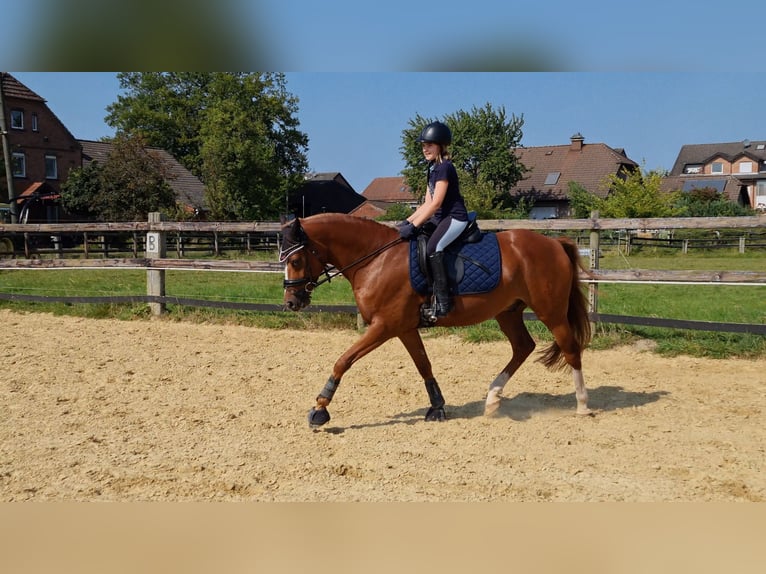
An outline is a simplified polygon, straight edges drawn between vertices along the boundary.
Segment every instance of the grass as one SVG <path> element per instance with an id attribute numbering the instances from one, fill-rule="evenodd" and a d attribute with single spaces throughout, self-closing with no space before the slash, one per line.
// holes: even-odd
<path id="1" fill-rule="evenodd" d="M 766 286 L 734 286 L 604 284 L 599 287 L 599 311 L 603 313 L 720 322 L 766 324 Z M 733 357 L 766 358 L 766 336 L 606 324 L 598 324 L 591 348 L 602 349 L 631 343 L 641 339 L 655 340 L 657 353 L 670 356 L 682 354 L 720 358 Z M 145 293 L 146 273 L 140 270 L 67 270 L 0 270 L 0 293 L 69 296 L 141 295 Z M 171 270 L 166 273 L 166 295 L 200 299 L 281 305 L 282 294 L 281 274 Z M 271 328 L 356 329 L 356 317 L 352 314 L 261 312 L 227 310 L 169 305 L 166 320 L 239 324 Z M 642 252 L 628 257 L 618 253 L 606 253 L 598 263 L 605 269 L 665 269 L 761 271 L 766 268 L 766 253 L 696 252 L 684 255 L 658 251 L 651 253 Z M 0 307 L 27 312 L 47 312 L 96 318 L 114 317 L 125 321 L 149 318 L 147 305 L 35 303 L 0 301 Z M 452 333 L 472 342 L 503 340 L 504 336 L 492 320 L 475 326 L 458 329 L 433 329 L 425 332 L 428 337 Z M 354 305 L 354 299 L 347 281 L 340 276 L 314 291 L 313 304 Z M 534 338 L 544 343 L 551 340 L 549 331 L 537 321 L 527 324 Z"/>

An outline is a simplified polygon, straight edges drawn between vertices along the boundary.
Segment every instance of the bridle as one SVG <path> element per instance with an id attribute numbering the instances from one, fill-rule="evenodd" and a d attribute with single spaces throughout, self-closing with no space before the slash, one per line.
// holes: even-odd
<path id="1" fill-rule="evenodd" d="M 342 274 L 347 270 L 375 256 L 405 240 L 398 238 L 353 261 L 339 270 L 332 265 L 323 261 L 317 249 L 310 244 L 310 240 L 303 229 L 296 221 L 296 233 L 299 239 L 280 251 L 279 262 L 286 263 L 289 256 L 305 248 L 322 266 L 322 273 L 326 276 L 321 279 L 310 277 L 310 265 L 306 265 L 307 273 L 304 277 L 295 279 L 283 279 L 283 285 L 284 289 L 303 287 L 302 291 L 310 296 L 314 289 L 324 283 L 328 283 L 334 278 Z"/>
<path id="2" fill-rule="evenodd" d="M 311 294 L 316 287 L 323 283 L 328 282 L 340 272 L 336 271 L 331 273 L 332 266 L 322 261 L 317 250 L 312 248 L 308 251 L 323 265 L 323 272 L 326 277 L 320 280 L 313 279 L 310 275 L 310 266 L 306 265 L 307 273 L 304 277 L 295 279 L 290 279 L 284 278 L 283 285 L 284 289 L 302 287 L 307 294 Z M 307 243 L 303 242 L 293 246 L 287 250 L 280 251 L 279 263 L 287 263 L 287 259 L 293 254 L 307 247 Z"/>

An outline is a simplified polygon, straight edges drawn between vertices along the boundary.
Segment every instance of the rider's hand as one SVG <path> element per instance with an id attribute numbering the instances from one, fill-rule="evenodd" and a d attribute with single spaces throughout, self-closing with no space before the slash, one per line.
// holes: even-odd
<path id="1" fill-rule="evenodd" d="M 398 226 L 399 233 L 401 238 L 407 240 L 413 238 L 417 234 L 418 230 L 410 221 L 406 221 Z"/>

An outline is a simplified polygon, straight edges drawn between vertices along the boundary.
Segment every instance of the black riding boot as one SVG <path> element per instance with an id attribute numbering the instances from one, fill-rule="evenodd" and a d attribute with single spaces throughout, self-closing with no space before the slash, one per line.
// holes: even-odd
<path id="1" fill-rule="evenodd" d="M 434 295 L 431 310 L 431 315 L 434 320 L 439 317 L 443 317 L 447 315 L 451 308 L 447 275 L 444 263 L 444 252 L 435 252 L 429 258 L 430 266 L 433 279 L 433 291 Z"/>

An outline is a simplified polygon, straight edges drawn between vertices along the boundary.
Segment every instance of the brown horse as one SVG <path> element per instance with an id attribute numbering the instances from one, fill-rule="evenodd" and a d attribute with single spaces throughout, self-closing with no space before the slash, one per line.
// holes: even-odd
<path id="1" fill-rule="evenodd" d="M 284 300 L 285 307 L 297 312 L 309 305 L 313 288 L 330 279 L 331 273 L 344 275 L 351 284 L 359 312 L 367 326 L 360 338 L 335 363 L 330 376 L 309 414 L 310 427 L 320 426 L 331 420 L 327 408 L 343 376 L 355 362 L 393 337 L 398 337 L 406 348 L 425 384 L 431 404 L 425 420 L 445 420 L 444 399 L 437 383 L 419 331 L 421 306 L 427 299 L 412 288 L 409 278 L 409 242 L 399 239 L 397 230 L 381 223 L 334 212 L 293 220 L 282 225 L 283 238 L 280 259 L 285 263 Z M 485 404 L 485 416 L 497 412 L 503 387 L 536 347 L 524 323 L 523 311 L 528 306 L 553 334 L 554 340 L 538 360 L 547 367 L 559 369 L 569 365 L 573 373 L 578 414 L 590 414 L 581 363 L 582 352 L 590 340 L 591 332 L 585 297 L 580 287 L 578 249 L 570 239 L 551 238 L 529 230 L 512 230 L 496 233 L 502 265 L 498 286 L 488 293 L 456 296 L 451 313 L 435 322 L 436 326 L 466 326 L 494 318 L 512 345 L 512 358 L 490 385 Z"/>

